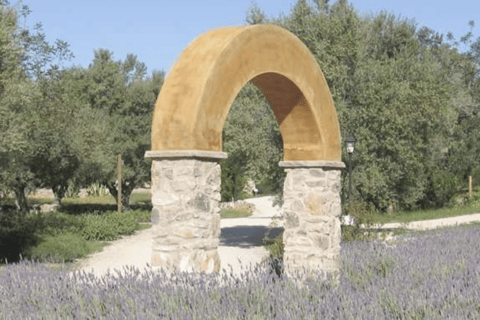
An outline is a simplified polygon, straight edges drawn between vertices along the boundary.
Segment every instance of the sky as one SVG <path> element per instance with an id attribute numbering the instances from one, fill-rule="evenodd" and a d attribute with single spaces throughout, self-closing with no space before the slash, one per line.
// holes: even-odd
<path id="1" fill-rule="evenodd" d="M 75 58 L 65 64 L 87 67 L 92 62 L 95 49 L 105 48 L 113 52 L 115 60 L 123 60 L 130 53 L 136 54 L 139 60 L 145 63 L 149 73 L 155 70 L 168 72 L 183 49 L 199 35 L 211 29 L 228 26 L 237 26 L 246 24 L 245 20 L 247 9 L 252 5 L 252 0 L 84 0 L 23 0 L 23 4 L 28 5 L 32 11 L 27 20 L 27 26 L 32 26 L 38 22 L 42 23 L 43 29 L 50 42 L 60 39 L 68 42 Z M 477 24 L 473 30 L 475 38 L 480 37 L 480 0 L 457 0 L 453 2 L 444 0 L 348 0 L 360 14 L 376 13 L 382 10 L 411 19 L 415 19 L 419 26 L 427 26 L 434 30 L 445 34 L 450 31 L 458 38 L 469 31 L 468 22 L 473 19 Z M 281 14 L 288 14 L 297 0 L 257 0 L 256 2 L 264 11 L 268 18 L 276 17 Z"/>

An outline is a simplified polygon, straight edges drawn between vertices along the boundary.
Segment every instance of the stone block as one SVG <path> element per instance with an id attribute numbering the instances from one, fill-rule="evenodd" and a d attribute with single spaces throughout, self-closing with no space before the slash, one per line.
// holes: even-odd
<path id="1" fill-rule="evenodd" d="M 310 169 L 309 171 L 309 175 L 313 177 L 322 178 L 324 178 L 326 176 L 325 171 L 324 171 L 321 169 Z"/>
<path id="2" fill-rule="evenodd" d="M 305 181 L 305 183 L 308 187 L 312 188 L 319 187 L 323 187 L 325 183 L 324 181 L 320 180 L 309 180 Z"/>
<path id="3" fill-rule="evenodd" d="M 286 212 L 285 215 L 285 226 L 288 230 L 289 229 L 295 228 L 299 226 L 299 218 L 297 214 L 293 212 Z"/>
<path id="4" fill-rule="evenodd" d="M 311 240 L 314 246 L 320 249 L 322 252 L 328 250 L 330 247 L 330 237 L 327 235 L 317 234 L 319 235 L 311 235 Z"/>
<path id="5" fill-rule="evenodd" d="M 163 176 L 170 180 L 174 179 L 173 178 L 173 169 L 169 168 L 171 169 L 165 169 L 163 172 Z"/>
<path id="6" fill-rule="evenodd" d="M 306 207 L 309 214 L 316 215 L 322 215 L 326 214 L 325 202 L 325 196 L 317 194 L 308 194 Z"/>

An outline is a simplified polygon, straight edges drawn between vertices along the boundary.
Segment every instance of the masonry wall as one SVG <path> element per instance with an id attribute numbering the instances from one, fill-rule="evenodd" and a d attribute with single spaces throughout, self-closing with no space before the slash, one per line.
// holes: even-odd
<path id="1" fill-rule="evenodd" d="M 213 272 L 220 270 L 220 259 L 217 251 L 220 233 L 220 217 L 219 212 L 220 190 L 220 167 L 219 162 L 195 159 L 152 159 L 152 220 L 154 231 L 153 246 L 151 264 L 155 267 L 161 267 L 173 271 Z"/>
<path id="2" fill-rule="evenodd" d="M 305 269 L 315 271 L 322 270 L 326 272 L 331 272 L 339 269 L 339 260 L 341 233 L 339 217 L 341 213 L 340 184 L 340 168 L 303 167 L 285 168 L 287 174 L 284 187 L 284 203 L 283 207 L 285 220 L 283 241 L 285 246 L 284 259 L 287 272 Z"/>

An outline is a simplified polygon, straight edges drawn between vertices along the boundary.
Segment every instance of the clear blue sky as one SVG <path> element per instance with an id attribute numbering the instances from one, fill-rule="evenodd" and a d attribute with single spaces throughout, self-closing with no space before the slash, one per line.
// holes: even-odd
<path id="1" fill-rule="evenodd" d="M 92 60 L 94 49 L 105 48 L 114 52 L 114 58 L 118 60 L 125 58 L 128 53 L 135 53 L 140 60 L 146 64 L 149 73 L 154 69 L 168 72 L 174 63 L 176 58 L 187 45 L 200 34 L 211 29 L 226 26 L 245 24 L 245 16 L 252 0 L 90 0 L 23 0 L 23 3 L 29 6 L 32 12 L 27 21 L 29 25 L 41 21 L 48 40 L 53 42 L 56 38 L 68 41 L 76 58 L 66 65 L 74 64 L 87 67 Z M 445 34 L 451 30 L 457 38 L 469 31 L 468 20 L 475 20 L 474 37 L 480 36 L 480 0 L 474 0 L 349 0 L 360 14 L 375 13 L 383 9 L 406 18 L 414 18 L 420 26 L 426 26 Z M 288 14 L 296 0 L 257 0 L 258 5 L 263 9 L 269 18 L 277 16 L 281 13 Z"/>

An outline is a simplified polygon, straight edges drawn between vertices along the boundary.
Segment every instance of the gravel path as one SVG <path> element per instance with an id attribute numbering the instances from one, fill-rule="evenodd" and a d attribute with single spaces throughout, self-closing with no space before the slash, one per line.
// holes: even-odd
<path id="1" fill-rule="evenodd" d="M 269 253 L 263 246 L 262 240 L 272 221 L 272 217 L 279 214 L 278 207 L 272 208 L 273 197 L 262 197 L 246 200 L 256 206 L 253 215 L 247 218 L 221 219 L 221 231 L 220 242 L 218 250 L 221 262 L 221 269 L 232 270 L 234 274 L 242 273 L 242 268 L 246 268 L 252 264 L 260 263 Z M 145 269 L 150 262 L 152 243 L 152 229 L 146 229 L 112 242 L 100 252 L 95 253 L 79 261 L 79 270 L 92 271 L 96 276 L 101 276 L 114 269 L 121 270 L 126 266 L 134 266 L 141 270 Z M 273 236 L 278 235 L 282 229 L 275 227 L 269 235 Z"/>

